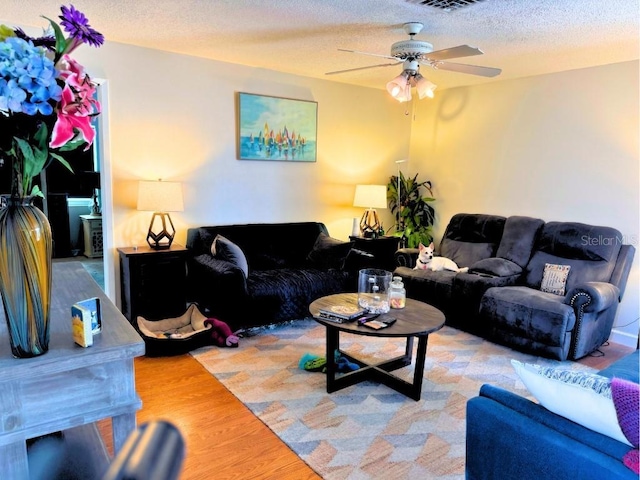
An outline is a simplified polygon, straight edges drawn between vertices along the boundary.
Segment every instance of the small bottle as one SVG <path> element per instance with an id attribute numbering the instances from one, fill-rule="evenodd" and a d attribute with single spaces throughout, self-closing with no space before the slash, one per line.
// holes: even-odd
<path id="1" fill-rule="evenodd" d="M 394 276 L 390 285 L 389 295 L 390 301 L 390 307 L 396 309 L 401 309 L 405 307 L 406 303 L 406 291 L 401 277 L 397 276 Z"/>

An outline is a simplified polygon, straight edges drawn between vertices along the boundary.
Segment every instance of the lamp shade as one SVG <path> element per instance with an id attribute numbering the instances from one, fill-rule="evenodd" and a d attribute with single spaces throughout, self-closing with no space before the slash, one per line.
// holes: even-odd
<path id="1" fill-rule="evenodd" d="M 394 98 L 400 102 L 405 102 L 411 100 L 411 84 L 409 78 L 409 74 L 405 71 L 387 83 L 387 90 Z"/>
<path id="2" fill-rule="evenodd" d="M 175 229 L 168 212 L 184 211 L 183 200 L 181 182 L 146 181 L 139 181 L 137 210 L 150 211 L 154 211 L 150 224 L 147 236 L 147 241 L 151 248 L 158 249 L 170 248 L 175 235 Z"/>
<path id="3" fill-rule="evenodd" d="M 387 208 L 386 187 L 385 185 L 356 185 L 355 195 L 353 204 L 355 207 L 376 208 Z"/>
<path id="4" fill-rule="evenodd" d="M 393 79 L 387 83 L 386 88 L 387 90 L 394 98 L 398 96 L 403 92 L 405 88 L 407 83 L 408 77 L 405 72 L 403 72 Z"/>
<path id="5" fill-rule="evenodd" d="M 181 182 L 149 181 L 139 181 L 137 210 L 159 212 L 176 212 L 184 210 L 182 188 Z"/>
<path id="6" fill-rule="evenodd" d="M 437 86 L 418 73 L 416 74 L 414 79 L 416 88 L 420 99 L 422 99 L 425 97 L 434 98 L 434 91 L 437 87 Z"/>

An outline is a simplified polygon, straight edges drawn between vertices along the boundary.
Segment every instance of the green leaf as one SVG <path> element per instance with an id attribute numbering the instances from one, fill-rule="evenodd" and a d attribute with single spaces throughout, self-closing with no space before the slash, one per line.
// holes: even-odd
<path id="1" fill-rule="evenodd" d="M 18 146 L 20 152 L 25 160 L 28 161 L 33 158 L 33 150 L 31 146 L 28 142 L 23 139 L 14 136 L 14 140 Z"/>
<path id="2" fill-rule="evenodd" d="M 28 141 L 14 136 L 13 140 L 22 158 L 22 170 L 20 173 L 20 188 L 19 190 L 21 194 L 28 191 L 31 186 L 33 177 L 39 174 L 43 167 L 47 158 L 47 152 L 33 147 Z"/>
<path id="3" fill-rule="evenodd" d="M 15 33 L 13 29 L 3 24 L 4 25 L 0 25 L 0 41 L 4 41 L 7 38 L 16 36 L 15 35 Z"/>
<path id="4" fill-rule="evenodd" d="M 56 59 L 55 64 L 59 58 L 63 55 L 67 47 L 69 42 L 66 40 L 62 31 L 57 23 L 47 17 L 43 16 L 43 18 L 47 19 L 50 23 L 55 35 L 56 41 L 55 50 L 56 48 Z"/>
<path id="5" fill-rule="evenodd" d="M 75 150 L 76 149 L 81 146 L 83 146 L 86 142 L 81 137 L 81 139 L 69 141 L 64 145 L 58 149 L 58 150 L 62 152 Z"/>
<path id="6" fill-rule="evenodd" d="M 31 196 L 36 196 L 44 198 L 44 194 L 43 193 L 38 185 L 34 185 L 31 191 Z"/>
<path id="7" fill-rule="evenodd" d="M 74 173 L 73 169 L 66 159 L 65 159 L 61 156 L 53 152 L 49 152 L 50 156 L 59 161 L 63 165 L 72 173 Z"/>
<path id="8" fill-rule="evenodd" d="M 25 164 L 25 175 L 29 175 L 31 178 L 37 176 L 44 168 L 46 162 L 48 158 L 48 150 L 42 150 L 38 148 L 33 149 L 34 154 L 33 158 L 31 162 Z"/>
<path id="9" fill-rule="evenodd" d="M 28 141 L 14 136 L 14 140 L 17 144 L 23 159 L 23 164 L 22 181 L 24 186 L 29 186 L 31 178 L 39 174 L 42 170 L 48 157 L 48 153 L 46 149 L 44 150 L 38 148 L 34 148 Z"/>
<path id="10" fill-rule="evenodd" d="M 37 130 L 33 138 L 41 149 L 47 149 L 48 131 L 47 125 L 43 121 L 39 125 Z"/>

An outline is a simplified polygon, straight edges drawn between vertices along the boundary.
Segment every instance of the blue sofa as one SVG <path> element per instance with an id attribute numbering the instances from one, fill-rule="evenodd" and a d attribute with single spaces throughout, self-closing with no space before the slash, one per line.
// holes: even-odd
<path id="1" fill-rule="evenodd" d="M 637 475 L 623 464 L 622 457 L 632 448 L 623 443 L 593 431 L 553 413 L 538 404 L 518 395 L 485 383 L 481 388 L 480 395 L 467 401 L 466 460 L 466 478 L 470 480 L 499 479 L 538 480 L 542 479 L 567 480 L 638 479 Z M 609 378 L 617 377 L 635 382 L 639 382 L 639 351 L 637 350 L 598 373 Z"/>

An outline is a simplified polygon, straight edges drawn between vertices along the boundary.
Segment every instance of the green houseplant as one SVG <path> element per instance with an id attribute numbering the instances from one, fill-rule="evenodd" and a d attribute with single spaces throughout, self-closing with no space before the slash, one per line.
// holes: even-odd
<path id="1" fill-rule="evenodd" d="M 401 246 L 415 248 L 421 243 L 427 245 L 433 240 L 432 231 L 435 215 L 434 208 L 429 204 L 434 201 L 432 190 L 432 185 L 430 181 L 417 181 L 418 174 L 412 177 L 405 177 L 403 173 L 399 171 L 399 176 L 391 176 L 387 186 L 387 199 L 392 213 L 396 220 L 394 236 L 401 238 Z M 427 191 L 430 196 L 423 196 L 423 189 Z"/>

